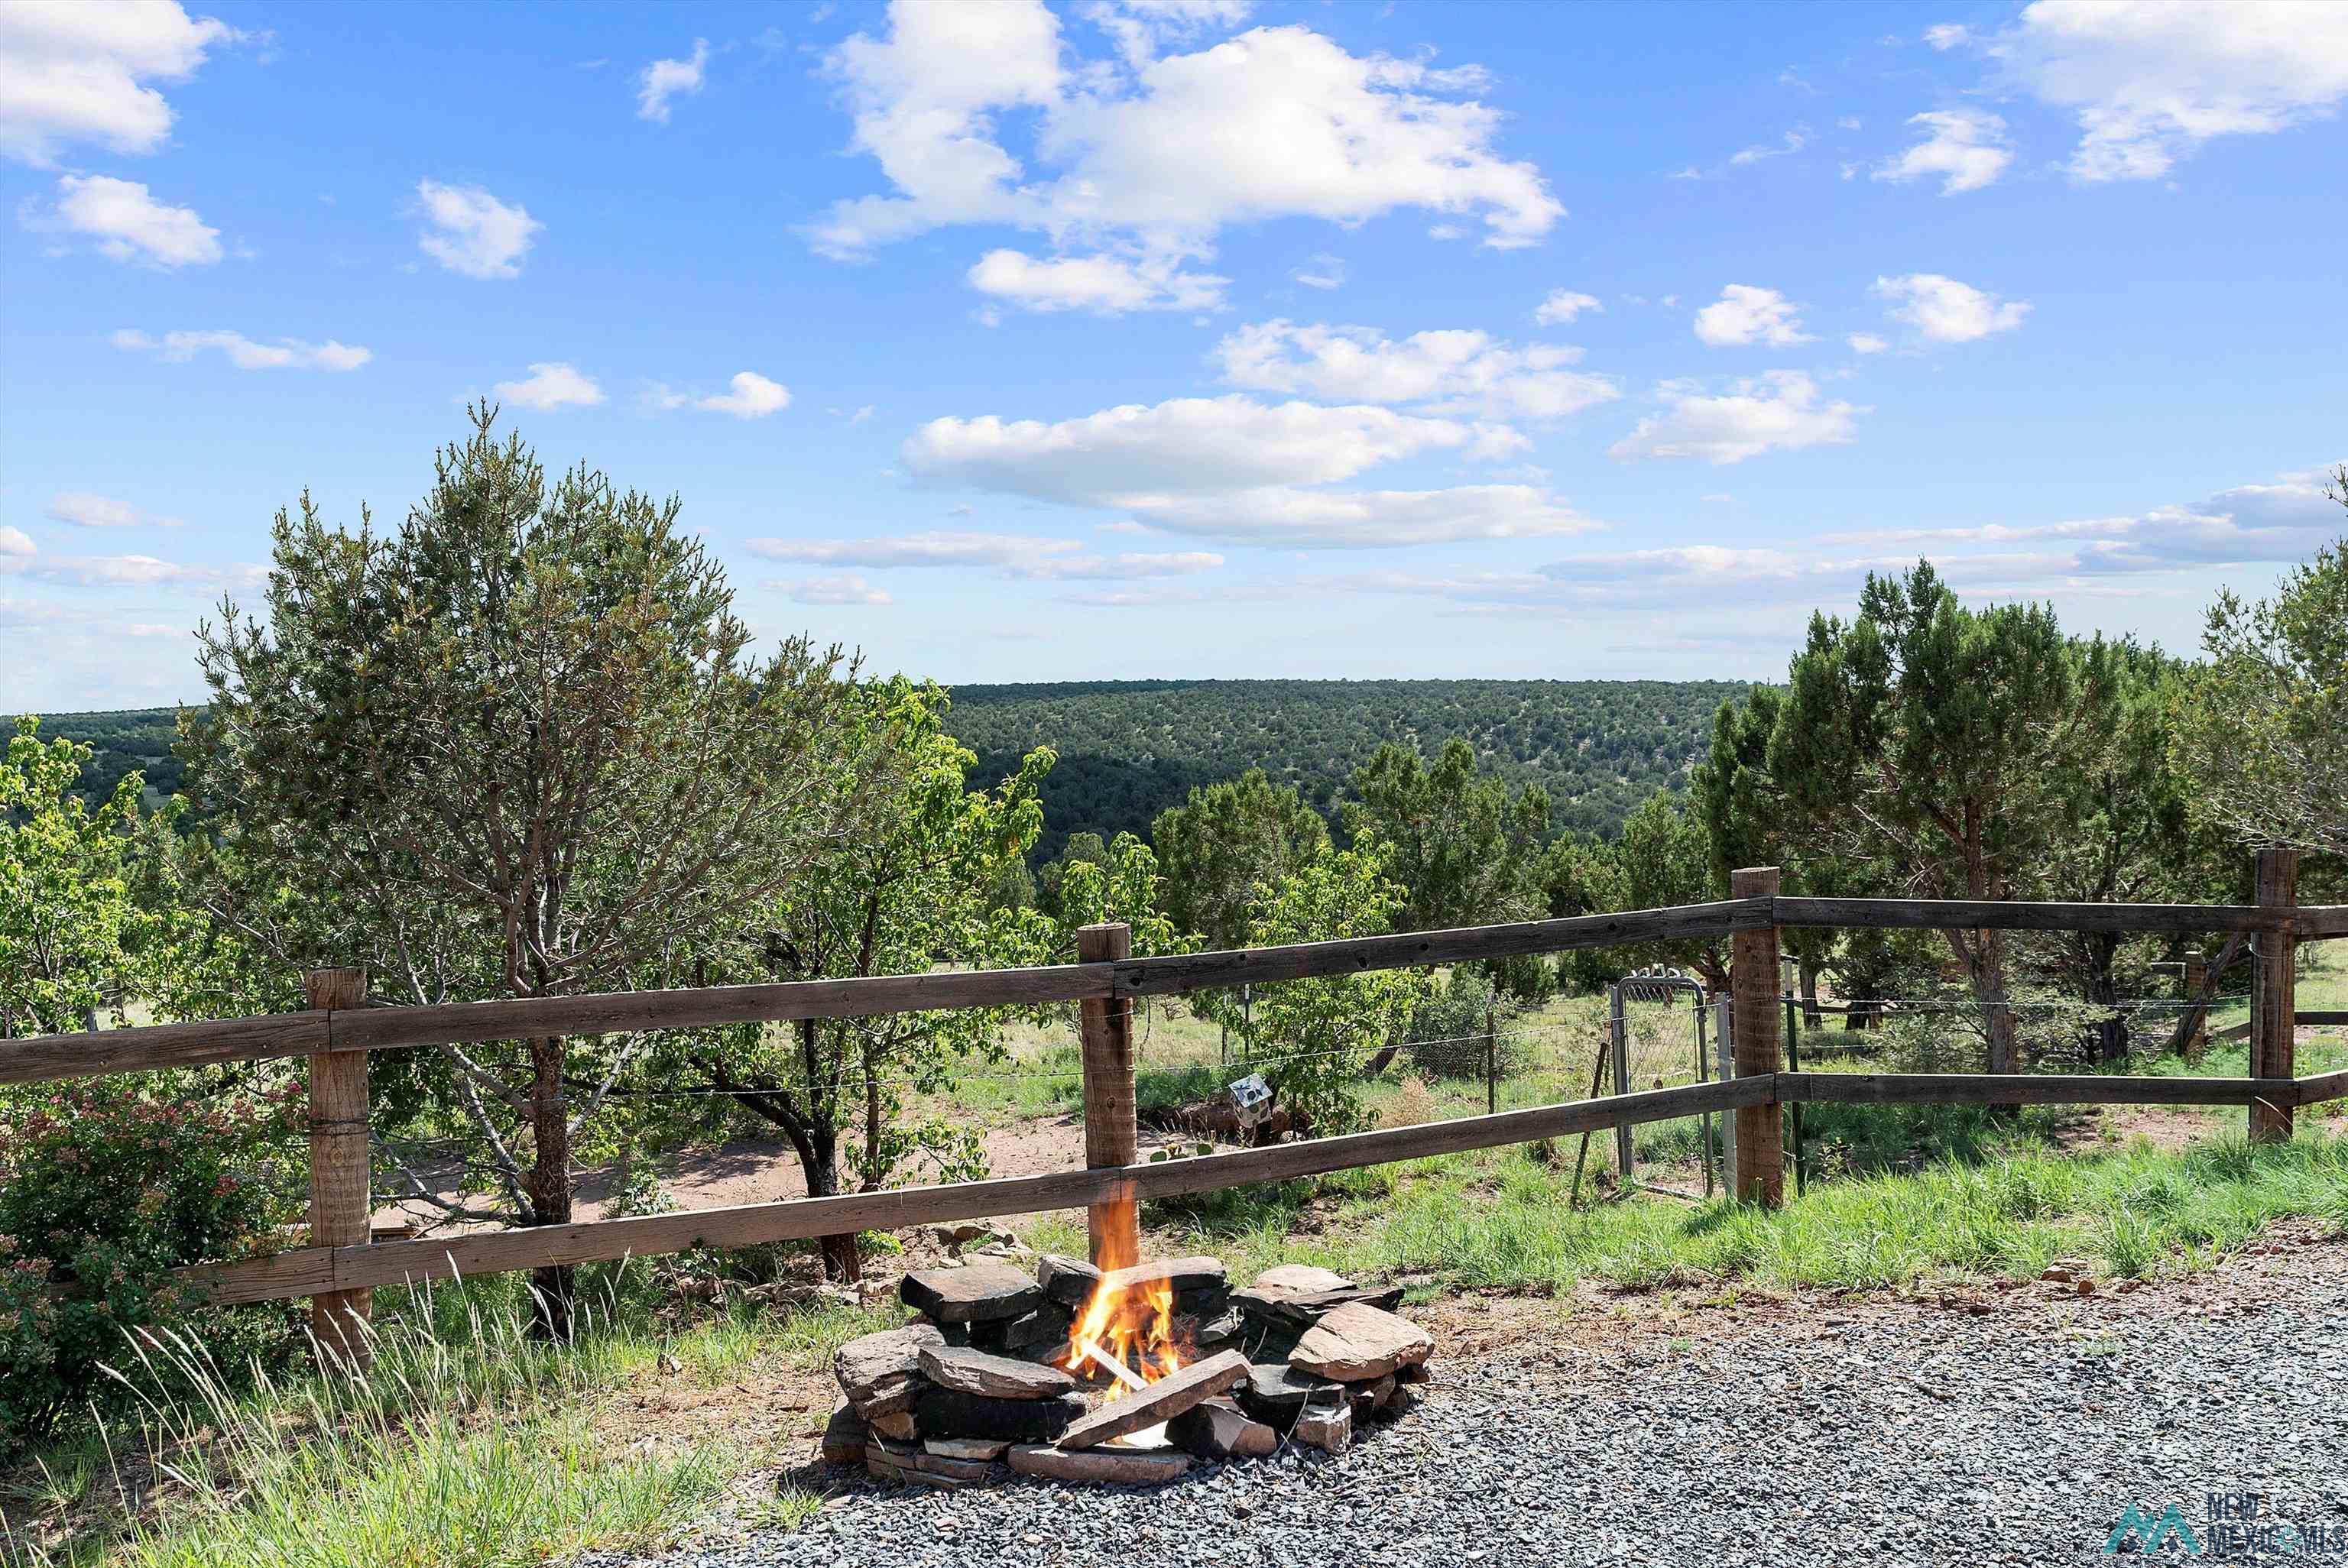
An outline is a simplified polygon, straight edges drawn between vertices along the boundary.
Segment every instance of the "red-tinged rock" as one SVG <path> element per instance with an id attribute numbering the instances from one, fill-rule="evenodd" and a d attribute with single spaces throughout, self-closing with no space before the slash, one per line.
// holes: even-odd
<path id="1" fill-rule="evenodd" d="M 1000 1263 L 985 1262 L 952 1268 L 937 1268 L 908 1273 L 900 1283 L 900 1295 L 904 1303 L 939 1323 L 966 1323 L 1018 1318 L 1034 1310 L 1043 1300 L 1042 1289 L 1025 1271 Z"/>
<path id="2" fill-rule="evenodd" d="M 1070 1481 L 1147 1485 L 1162 1484 L 1184 1474 L 1193 1462 L 1189 1455 L 1176 1449 L 1145 1450 L 1098 1448 L 1073 1451 L 1040 1445 L 1013 1447 L 1007 1458 L 1011 1468 L 1017 1474 Z"/>
<path id="3" fill-rule="evenodd" d="M 1053 1399 L 1079 1391 L 1076 1379 L 1058 1368 L 972 1349 L 927 1345 L 920 1351 L 919 1363 L 922 1374 L 939 1388 L 995 1399 L 1035 1400 Z"/>
<path id="4" fill-rule="evenodd" d="M 1276 1450 L 1281 1438 L 1272 1426 L 1247 1417 L 1232 1401 L 1220 1397 L 1204 1401 L 1171 1419 L 1166 1427 L 1169 1441 L 1200 1459 L 1220 1460 L 1239 1457 L 1265 1457 Z"/>
<path id="5" fill-rule="evenodd" d="M 1251 1367 L 1245 1357 L 1237 1351 L 1223 1351 L 1097 1409 L 1075 1422 L 1055 1439 L 1057 1448 L 1072 1450 L 1092 1448 L 1167 1420 L 1246 1379 Z"/>
<path id="6" fill-rule="evenodd" d="M 934 1326 L 923 1323 L 861 1337 L 842 1346 L 835 1355 L 835 1371 L 839 1386 L 852 1406 L 868 1419 L 908 1409 L 923 1381 L 919 1367 L 920 1351 L 925 1347 L 943 1345 L 943 1336 Z"/>
<path id="7" fill-rule="evenodd" d="M 1301 1337 L 1289 1358 L 1291 1367 L 1345 1382 L 1371 1382 L 1393 1374 L 1403 1366 L 1423 1363 L 1433 1351 L 1433 1339 L 1424 1329 L 1394 1314 L 1363 1303 L 1352 1303 L 1334 1308 Z"/>

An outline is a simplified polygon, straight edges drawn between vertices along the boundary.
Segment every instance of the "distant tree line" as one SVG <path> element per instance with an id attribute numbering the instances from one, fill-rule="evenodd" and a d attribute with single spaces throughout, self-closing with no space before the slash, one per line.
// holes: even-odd
<path id="1" fill-rule="evenodd" d="M 1261 769 L 1272 783 L 1288 786 L 1334 826 L 1351 774 L 1390 743 L 1432 758 L 1455 738 L 1468 743 L 1481 766 L 1517 788 L 1538 784 L 1548 797 L 1556 828 L 1612 835 L 1628 813 L 1659 787 L 1683 787 L 1707 744 L 1714 712 L 1745 687 L 1724 682 L 1415 681 L 1159 681 L 956 686 L 951 731 L 975 753 L 973 780 L 999 779 L 1035 745 L 1050 745 L 1061 759 L 1045 787 L 1045 826 L 1035 851 L 1039 865 L 1058 858 L 1073 834 L 1146 833 L 1161 812 L 1184 801 L 1191 789 Z"/>

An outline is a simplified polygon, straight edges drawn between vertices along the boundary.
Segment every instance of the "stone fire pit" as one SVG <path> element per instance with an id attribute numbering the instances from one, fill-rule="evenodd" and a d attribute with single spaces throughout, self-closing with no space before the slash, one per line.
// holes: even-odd
<path id="1" fill-rule="evenodd" d="M 959 1489 L 1019 1474 L 1057 1480 L 1152 1484 L 1175 1479 L 1198 1460 L 1263 1457 L 1291 1440 L 1340 1453 L 1375 1420 L 1395 1419 L 1411 1409 L 1434 1341 L 1422 1328 L 1395 1315 L 1401 1287 L 1361 1286 L 1327 1270 L 1295 1265 L 1266 1269 L 1247 1289 L 1231 1290 L 1220 1260 L 1204 1255 L 1147 1263 L 1105 1273 L 1078 1259 L 1045 1255 L 1035 1276 L 996 1261 L 907 1274 L 900 1296 L 922 1319 L 843 1346 L 834 1366 L 844 1398 L 824 1433 L 823 1458 L 894 1483 Z"/>

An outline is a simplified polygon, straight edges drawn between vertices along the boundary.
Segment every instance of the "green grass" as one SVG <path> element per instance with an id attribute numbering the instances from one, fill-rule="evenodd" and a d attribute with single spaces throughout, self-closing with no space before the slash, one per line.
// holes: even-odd
<path id="1" fill-rule="evenodd" d="M 598 1409 L 664 1364 L 696 1388 L 724 1387 L 769 1366 L 827 1367 L 839 1343 L 902 1320 L 900 1309 L 862 1311 L 828 1305 L 768 1317 L 728 1312 L 671 1333 L 608 1288 L 572 1346 L 533 1339 L 519 1276 L 418 1292 L 380 1291 L 374 1364 L 364 1376 L 312 1373 L 232 1384 L 197 1342 L 175 1337 L 149 1354 L 191 1373 L 195 1394 L 174 1403 L 144 1397 L 137 1426 L 87 1435 L 36 1460 L 8 1502 L 16 1527 L 0 1537 L 0 1568 L 54 1568 L 108 1561 L 137 1568 L 376 1568 L 431 1564 L 506 1568 L 602 1547 L 650 1546 L 675 1532 L 764 1457 L 730 1441 L 691 1441 L 641 1450 L 599 1431 Z M 757 1508 L 761 1523 L 795 1526 L 820 1506 L 821 1497 L 788 1486 Z M 71 1517 L 79 1528 L 61 1540 L 40 1525 Z M 153 1386 L 133 1361 L 123 1371 L 134 1389 Z"/>
<path id="2" fill-rule="evenodd" d="M 2277 1218 L 2312 1214 L 2348 1224 L 2348 1139 L 2311 1133 L 2289 1144 L 2255 1148 L 2236 1138 L 2167 1152 L 2141 1141 L 2108 1153 L 2056 1154 L 2024 1134 L 1993 1149 L 1977 1135 L 1972 1160 L 1941 1157 L 1920 1171 L 1818 1184 L 1775 1213 L 1721 1201 L 1698 1205 L 1642 1196 L 1577 1210 L 1568 1204 L 1574 1143 L 1442 1157 L 1332 1178 L 1151 1206 L 1152 1220 L 1226 1257 L 1241 1274 L 1278 1261 L 1313 1262 L 1362 1277 L 1410 1277 L 1419 1296 L 1477 1288 L 1540 1294 L 1569 1292 L 1584 1280 L 1632 1287 L 1751 1285 L 1772 1289 L 1901 1290 L 1938 1277 L 1968 1275 L 2034 1276 L 2057 1255 L 2097 1258 L 2107 1272 L 2129 1276 L 2207 1266 Z M 1315 1208 L 1313 1234 L 1295 1234 L 1308 1204 Z"/>

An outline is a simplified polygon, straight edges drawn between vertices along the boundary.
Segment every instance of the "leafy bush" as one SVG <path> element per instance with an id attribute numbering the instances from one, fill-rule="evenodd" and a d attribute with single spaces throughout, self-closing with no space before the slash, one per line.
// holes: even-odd
<path id="1" fill-rule="evenodd" d="M 184 1320 L 198 1304 L 168 1273 L 180 1264 L 235 1257 L 274 1248 L 273 1229 L 290 1206 L 282 1186 L 272 1182 L 268 1142 L 294 1129 L 297 1086 L 268 1098 L 196 1103 L 106 1081 L 12 1093 L 0 1102 L 0 1451 L 41 1438 L 87 1405 L 115 1405 L 121 1386 L 99 1368 L 127 1364 L 136 1354 L 125 1335 Z M 290 1311 L 283 1307 L 225 1312 L 206 1332 L 225 1368 L 239 1368 L 286 1344 Z"/>
<path id="2" fill-rule="evenodd" d="M 1488 1020 L 1498 1030 L 1493 1048 L 1498 1077 L 1505 1079 L 1520 1071 L 1526 1052 L 1522 1040 L 1509 1033 L 1511 1020 L 1519 1009 L 1478 966 L 1458 966 L 1450 970 L 1444 983 L 1427 993 L 1414 1009 L 1404 1050 L 1415 1070 L 1423 1076 L 1437 1079 L 1465 1078 L 1483 1079 L 1487 1072 L 1485 1031 Z"/>

